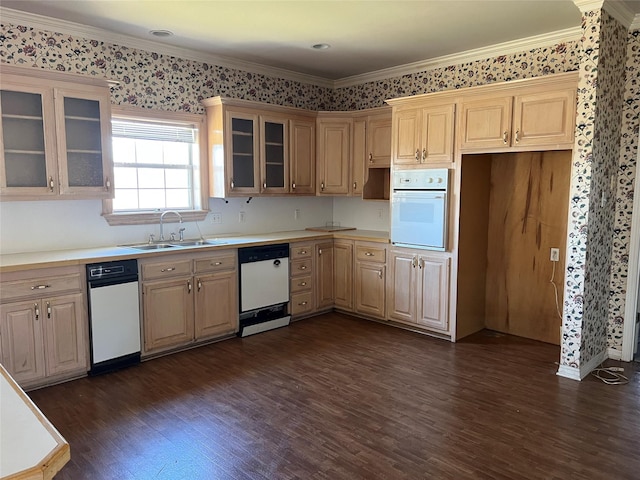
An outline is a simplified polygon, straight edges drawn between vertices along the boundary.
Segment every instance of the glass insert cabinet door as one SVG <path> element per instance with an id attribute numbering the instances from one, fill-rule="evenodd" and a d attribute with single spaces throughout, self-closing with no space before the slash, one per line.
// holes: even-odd
<path id="1" fill-rule="evenodd" d="M 261 161 L 262 187 L 261 191 L 267 193 L 285 193 L 289 191 L 288 145 L 287 130 L 287 120 L 274 117 L 260 116 L 261 152 Z"/>
<path id="2" fill-rule="evenodd" d="M 227 111 L 225 121 L 226 141 L 227 149 L 226 156 L 228 176 L 228 186 L 230 194 L 252 194 L 259 193 L 259 145 L 258 140 L 259 134 L 258 115 L 231 111 Z"/>
<path id="3" fill-rule="evenodd" d="M 51 89 L 32 86 L 14 86 L 3 82 L 0 96 L 0 191 L 4 194 L 48 196 L 58 194 L 58 178 L 55 159 L 55 118 L 53 114 L 53 98 Z"/>
<path id="4" fill-rule="evenodd" d="M 55 89 L 55 98 L 57 129 L 58 159 L 60 172 L 60 189 L 62 194 L 89 194 L 93 197 L 102 198 L 111 198 L 113 189 L 111 183 L 113 177 L 111 160 L 110 123 L 109 112 L 109 93 L 102 90 L 94 92 L 80 92 Z"/>

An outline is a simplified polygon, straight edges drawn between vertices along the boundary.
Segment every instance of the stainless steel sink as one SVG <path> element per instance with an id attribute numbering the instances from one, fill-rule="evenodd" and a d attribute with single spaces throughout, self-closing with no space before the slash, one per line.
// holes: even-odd
<path id="1" fill-rule="evenodd" d="M 211 245 L 219 245 L 226 244 L 227 242 L 219 240 L 196 239 L 198 240 L 189 240 L 177 241 L 169 243 L 166 242 L 162 243 L 150 243 L 127 245 L 123 245 L 129 248 L 146 251 L 151 250 L 158 250 L 170 248 L 193 247 Z"/>
<path id="2" fill-rule="evenodd" d="M 154 244 L 147 244 L 133 245 L 129 245 L 127 246 L 134 249 L 143 250 L 157 250 L 171 248 L 175 247 L 175 245 L 166 243 L 158 243 Z"/>

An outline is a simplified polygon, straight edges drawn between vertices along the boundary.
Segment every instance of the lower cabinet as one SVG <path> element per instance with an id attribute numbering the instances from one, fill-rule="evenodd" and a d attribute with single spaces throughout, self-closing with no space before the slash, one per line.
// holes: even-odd
<path id="1" fill-rule="evenodd" d="M 141 261 L 143 304 L 143 324 L 144 340 L 143 355 L 183 347 L 196 342 L 214 338 L 237 332 L 238 326 L 238 287 L 236 251 L 226 251 L 196 255 L 181 255 Z"/>
<path id="2" fill-rule="evenodd" d="M 333 239 L 325 242 L 320 242 L 315 245 L 315 262 L 316 284 L 316 310 L 319 311 L 330 309 L 334 307 L 334 250 Z"/>
<path id="3" fill-rule="evenodd" d="M 387 317 L 391 320 L 414 325 L 440 332 L 447 332 L 449 327 L 448 318 L 448 290 L 450 261 L 448 257 L 426 254 L 422 250 L 402 249 L 392 249 L 390 253 L 388 286 Z"/>
<path id="4" fill-rule="evenodd" d="M 378 245 L 373 245 L 362 242 L 356 242 L 355 281 L 355 311 L 369 316 L 384 319 L 385 315 L 386 268 L 386 248 Z"/>
<path id="5" fill-rule="evenodd" d="M 349 312 L 353 311 L 353 241 L 347 240 L 334 240 L 334 307 Z"/>
<path id="6" fill-rule="evenodd" d="M 315 277 L 313 269 L 314 247 L 313 243 L 310 242 L 290 243 L 290 273 L 291 277 L 290 282 L 290 314 L 294 320 L 306 316 L 313 314 L 315 311 Z"/>
<path id="7" fill-rule="evenodd" d="M 2 302 L 0 306 L 0 360 L 11 375 L 23 388 L 37 387 L 69 378 L 85 375 L 88 368 L 87 316 L 84 295 L 80 291 L 84 282 L 80 270 L 71 268 L 38 270 L 3 275 L 2 290 Z M 44 292 L 57 293 L 49 296 Z"/>

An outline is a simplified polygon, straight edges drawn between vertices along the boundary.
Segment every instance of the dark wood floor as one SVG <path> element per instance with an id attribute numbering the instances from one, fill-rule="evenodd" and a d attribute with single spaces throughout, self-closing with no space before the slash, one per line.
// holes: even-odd
<path id="1" fill-rule="evenodd" d="M 30 392 L 32 398 L 71 444 L 71 460 L 56 478 L 65 479 L 490 479 L 640 479 L 640 365 L 623 363 L 632 382 L 624 386 L 608 386 L 591 377 L 580 383 L 556 376 L 559 347 L 516 338 L 483 332 L 456 344 L 338 314 L 328 314 L 260 335 L 231 340 L 146 362 L 131 369 Z"/>

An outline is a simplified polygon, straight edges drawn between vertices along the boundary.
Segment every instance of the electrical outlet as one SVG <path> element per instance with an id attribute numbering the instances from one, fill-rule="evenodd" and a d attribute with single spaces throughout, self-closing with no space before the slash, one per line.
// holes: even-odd
<path id="1" fill-rule="evenodd" d="M 221 224 L 222 222 L 222 214 L 220 213 L 212 213 L 211 215 L 212 223 L 215 224 Z"/>
<path id="2" fill-rule="evenodd" d="M 295 220 L 299 220 L 300 216 L 300 209 L 296 208 L 294 211 L 294 218 Z"/>
<path id="3" fill-rule="evenodd" d="M 239 214 L 239 221 L 240 223 L 244 223 L 246 219 L 246 213 L 244 211 L 240 211 Z"/>
<path id="4" fill-rule="evenodd" d="M 550 251 L 550 261 L 554 262 L 558 262 L 559 260 L 559 248 L 551 248 Z"/>

